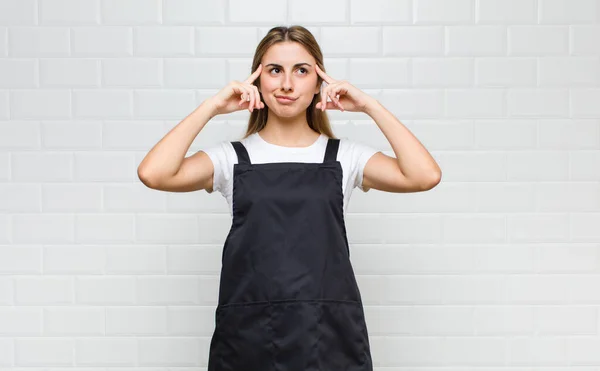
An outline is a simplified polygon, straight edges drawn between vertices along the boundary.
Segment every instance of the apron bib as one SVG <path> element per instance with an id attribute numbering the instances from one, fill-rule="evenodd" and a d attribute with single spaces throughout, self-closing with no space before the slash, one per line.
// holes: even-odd
<path id="1" fill-rule="evenodd" d="M 215 329 L 210 344 L 208 371 L 372 371 L 371 353 L 361 297 L 349 257 L 349 250 L 343 213 L 342 168 L 337 158 L 339 139 L 329 139 L 322 164 L 293 162 L 252 164 L 245 148 L 241 142 L 231 142 L 239 159 L 233 170 L 233 216 L 232 225 L 223 248 L 218 303 L 215 313 Z"/>

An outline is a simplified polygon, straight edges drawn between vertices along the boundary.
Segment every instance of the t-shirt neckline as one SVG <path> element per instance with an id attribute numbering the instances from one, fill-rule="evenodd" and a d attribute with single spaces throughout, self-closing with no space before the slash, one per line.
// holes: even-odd
<path id="1" fill-rule="evenodd" d="M 282 150 L 294 151 L 298 151 L 309 150 L 317 146 L 321 141 L 325 135 L 324 134 L 320 134 L 320 135 L 311 145 L 303 147 L 294 147 L 282 146 L 270 143 L 263 139 L 257 131 L 256 133 L 254 133 L 259 141 L 263 144 L 270 147 Z"/>

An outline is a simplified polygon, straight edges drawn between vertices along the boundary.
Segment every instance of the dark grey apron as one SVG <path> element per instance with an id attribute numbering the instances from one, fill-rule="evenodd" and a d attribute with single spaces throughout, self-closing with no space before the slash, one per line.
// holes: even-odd
<path id="1" fill-rule="evenodd" d="M 361 297 L 349 257 L 349 250 L 343 213 L 342 168 L 337 158 L 339 139 L 329 139 L 323 163 L 305 163 L 293 162 L 252 164 L 242 142 L 231 142 L 239 159 L 233 170 L 233 216 L 232 225 L 223 247 L 218 305 L 215 312 L 215 330 L 211 338 L 208 371 L 369 371 L 373 369 L 368 335 Z"/>

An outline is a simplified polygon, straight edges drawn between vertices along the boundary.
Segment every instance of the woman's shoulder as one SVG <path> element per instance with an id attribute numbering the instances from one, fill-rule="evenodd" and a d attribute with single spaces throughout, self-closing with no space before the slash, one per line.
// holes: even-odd
<path id="1" fill-rule="evenodd" d="M 208 154 L 211 159 L 217 160 L 221 161 L 226 160 L 231 157 L 231 155 L 235 153 L 235 151 L 231 142 L 227 140 L 222 140 L 202 150 Z"/>
<path id="2" fill-rule="evenodd" d="M 205 153 L 214 154 L 229 163 L 237 163 L 237 153 L 235 150 L 233 143 L 235 142 L 239 142 L 244 145 L 246 149 L 255 145 L 252 135 L 245 138 L 236 139 L 232 139 L 222 140 L 205 149 Z"/>
<path id="3" fill-rule="evenodd" d="M 233 164 L 237 162 L 237 156 L 234 148 L 230 140 L 222 140 L 208 147 L 203 150 L 212 161 L 214 170 L 213 175 L 213 190 L 218 191 L 225 195 L 229 194 L 229 185 L 231 181 Z"/>
<path id="4" fill-rule="evenodd" d="M 338 152 L 339 157 L 348 157 L 352 158 L 356 160 L 360 158 L 369 157 L 379 151 L 371 145 L 363 142 L 354 140 L 346 137 L 341 137 Z"/>

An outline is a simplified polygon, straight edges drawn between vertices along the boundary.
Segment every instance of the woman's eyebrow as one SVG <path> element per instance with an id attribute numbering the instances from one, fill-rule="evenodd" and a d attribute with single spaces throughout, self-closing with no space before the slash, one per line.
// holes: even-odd
<path id="1" fill-rule="evenodd" d="M 298 63 L 293 66 L 294 67 L 302 66 L 303 65 L 307 65 L 311 67 L 313 67 L 308 63 L 304 62 L 302 63 Z M 278 64 L 272 63 L 268 64 L 267 63 L 266 67 L 271 66 L 282 68 L 282 66 Z"/>

